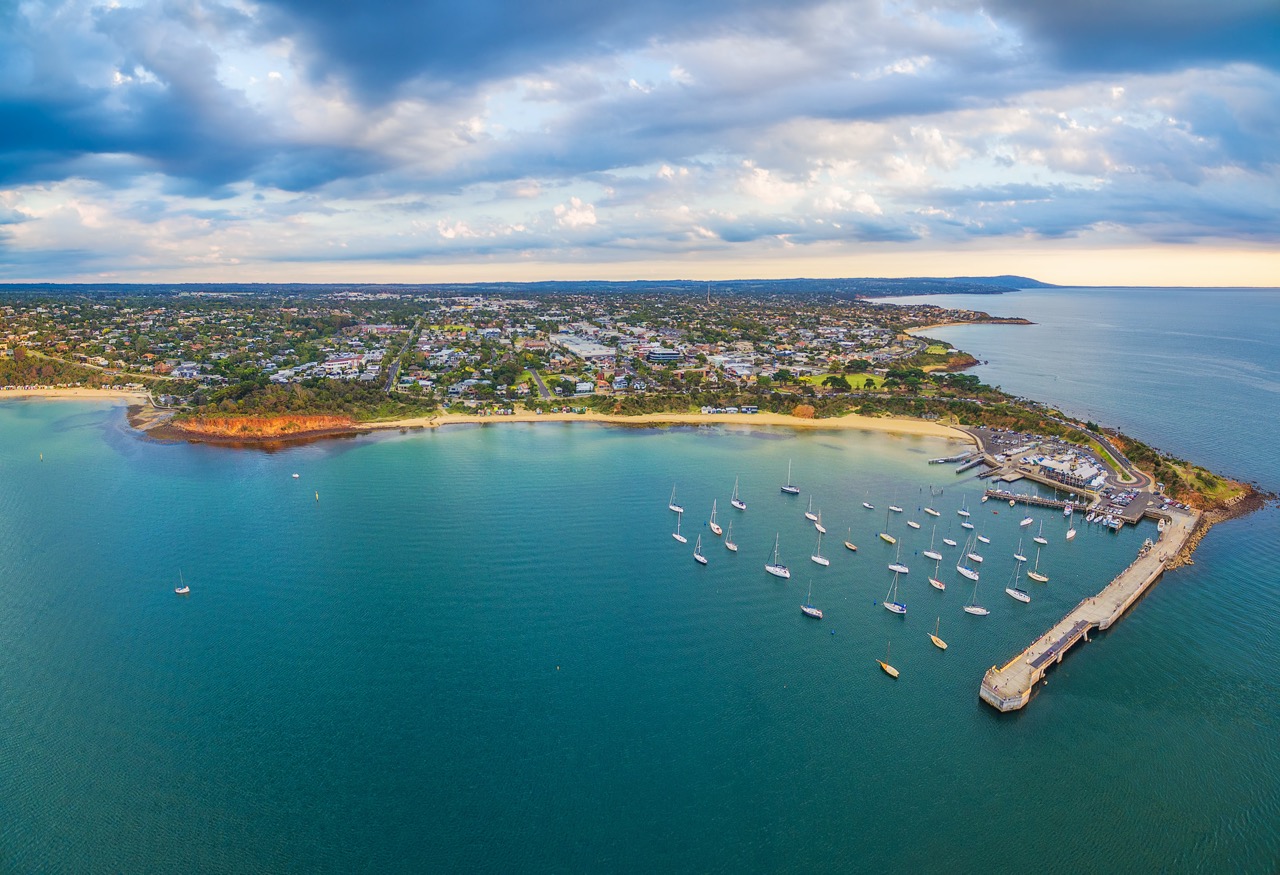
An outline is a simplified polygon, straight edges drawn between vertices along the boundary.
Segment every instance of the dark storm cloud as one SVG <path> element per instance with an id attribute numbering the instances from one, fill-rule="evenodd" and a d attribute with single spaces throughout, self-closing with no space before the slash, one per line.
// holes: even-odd
<path id="1" fill-rule="evenodd" d="M 429 91 L 465 89 L 486 81 L 534 72 L 567 60 L 578 60 L 632 49 L 658 37 L 669 40 L 726 30 L 766 30 L 806 7 L 816 5 L 812 0 L 793 0 L 784 7 L 771 0 L 712 0 L 690 3 L 679 0 L 649 0 L 639 3 L 562 0 L 529 3 L 522 0 L 489 0 L 410 2 L 399 0 L 264 0 L 263 29 L 272 36 L 293 38 L 306 53 L 311 74 L 319 80 L 337 78 L 350 83 L 372 101 L 386 97 L 413 79 Z"/>
<path id="2" fill-rule="evenodd" d="M 1038 47 L 1048 51 L 1054 60 L 1073 70 L 1169 71 L 1195 65 L 1242 61 L 1280 70 L 1280 3 L 1272 0 L 1054 0 L 991 0 L 983 5 L 993 16 L 1023 28 Z"/>

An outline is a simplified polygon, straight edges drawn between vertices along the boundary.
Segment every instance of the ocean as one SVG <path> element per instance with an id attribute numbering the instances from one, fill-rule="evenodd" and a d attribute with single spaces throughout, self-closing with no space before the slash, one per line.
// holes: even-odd
<path id="1" fill-rule="evenodd" d="M 1027 606 L 1005 596 L 1024 511 L 980 500 L 982 482 L 927 461 L 961 449 L 947 440 L 856 432 L 494 424 L 321 442 L 272 453 L 153 442 L 130 431 L 119 406 L 65 401 L 4 401 L 0 414 L 0 870 L 17 872 L 866 871 L 1272 870 L 1280 856 L 1280 712 L 1271 621 L 1280 607 L 1280 516 L 1273 509 L 1215 528 L 1189 567 L 1170 574 L 1117 626 L 1072 652 L 1025 711 L 1002 716 L 977 700 L 979 679 L 1126 565 L 1153 526 L 1112 534 L 1091 526 L 1067 543 L 1061 513 L 1034 512 L 1049 541 Z M 1229 308 L 1206 292 L 1042 290 L 964 301 L 1040 324 L 938 330 L 989 363 L 978 373 L 1224 471 L 1268 484 L 1280 456 L 1259 406 L 1275 379 L 1273 348 L 1256 343 L 1280 296 L 1240 291 Z M 945 593 L 927 585 L 929 538 L 960 537 L 960 505 L 989 538 L 977 595 L 990 617 L 963 613 L 974 588 L 953 570 L 957 551 L 943 547 Z M 896 550 L 875 537 L 887 525 L 902 546 L 904 618 L 883 610 Z M 810 561 L 818 534 L 803 516 L 811 497 L 827 528 L 827 569 Z M 1128 371 L 1103 356 L 1116 348 L 1174 357 L 1160 370 L 1150 357 Z M 741 549 L 732 555 L 706 526 L 713 502 Z M 776 536 L 793 577 L 785 583 L 764 573 Z M 675 486 L 689 544 L 676 543 L 667 499 Z M 1188 340 L 1170 350 L 1170 311 L 1179 310 Z M 1045 358 L 1044 335 L 1066 345 L 1060 370 Z M 799 613 L 810 586 L 823 621 Z M 902 677 L 891 681 L 875 664 L 887 653 Z M 780 494 L 789 462 L 801 496 Z M 748 511 L 727 505 L 736 476 Z M 710 565 L 701 568 L 690 555 L 699 535 Z M 1232 378 L 1232 358 L 1248 364 L 1249 381 Z M 937 620 L 948 651 L 928 642 Z M 1082 311 L 1093 328 L 1069 331 Z M 1193 346 L 1198 375 L 1183 373 Z"/>

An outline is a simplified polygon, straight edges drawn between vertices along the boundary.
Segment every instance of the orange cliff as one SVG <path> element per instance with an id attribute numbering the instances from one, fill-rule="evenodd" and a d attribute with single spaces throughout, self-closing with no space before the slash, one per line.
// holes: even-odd
<path id="1" fill-rule="evenodd" d="M 330 415 L 284 414 L 276 416 L 250 416 L 196 417 L 172 421 L 169 426 L 187 436 L 231 440 L 252 440 L 273 439 L 353 431 L 360 427 L 350 417 Z"/>

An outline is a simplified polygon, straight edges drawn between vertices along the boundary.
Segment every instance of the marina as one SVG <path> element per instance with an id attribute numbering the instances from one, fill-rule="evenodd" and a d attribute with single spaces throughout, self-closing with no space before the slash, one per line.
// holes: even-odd
<path id="1" fill-rule="evenodd" d="M 1159 579 L 1190 538 L 1200 518 L 1195 511 L 1180 511 L 1166 516 L 1167 522 L 1157 541 L 1144 546 L 1137 558 L 1096 595 L 1084 599 L 1071 611 L 1005 665 L 989 669 L 980 683 L 980 699 L 1002 712 L 1018 710 L 1027 704 L 1049 668 L 1061 662 L 1072 646 L 1081 641 L 1088 641 L 1088 633 L 1094 629 L 1106 631 Z"/>

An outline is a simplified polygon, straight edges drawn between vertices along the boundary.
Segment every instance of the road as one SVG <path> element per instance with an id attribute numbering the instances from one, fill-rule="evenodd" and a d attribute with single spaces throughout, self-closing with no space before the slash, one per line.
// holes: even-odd
<path id="1" fill-rule="evenodd" d="M 551 394 L 545 385 L 539 373 L 535 370 L 530 370 L 538 390 L 543 399 L 551 399 Z"/>
<path id="2" fill-rule="evenodd" d="M 396 383 L 401 367 L 401 363 L 404 356 L 419 335 L 419 330 L 423 319 L 419 318 L 414 325 L 405 344 L 397 355 L 389 371 L 388 378 L 384 387 L 384 392 L 390 394 Z"/>

